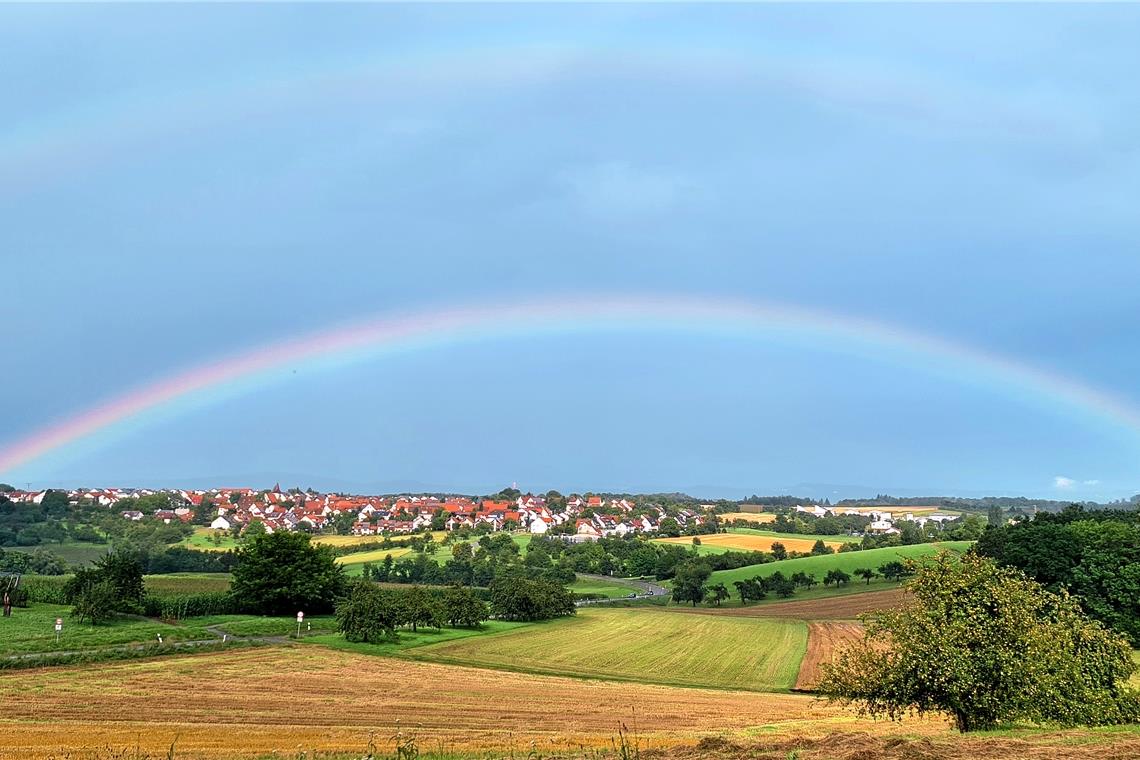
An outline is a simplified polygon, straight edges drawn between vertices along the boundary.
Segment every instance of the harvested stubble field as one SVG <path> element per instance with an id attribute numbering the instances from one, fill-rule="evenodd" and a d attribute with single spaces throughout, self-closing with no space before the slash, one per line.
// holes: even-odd
<path id="1" fill-rule="evenodd" d="M 313 646 L 178 656 L 157 660 L 0 674 L 5 717 L 0 718 L 0 760 L 105 760 L 109 758 L 164 757 L 175 736 L 177 760 L 220 760 L 272 756 L 360 758 L 373 731 L 382 757 L 394 754 L 391 738 L 399 727 L 416 730 L 423 752 L 469 753 L 479 757 L 525 757 L 533 749 L 545 757 L 598 758 L 591 748 L 608 748 L 621 722 L 635 729 L 644 760 L 915 760 L 1074 760 L 1088 758 L 1130 760 L 1140 756 L 1138 727 L 1089 731 L 1019 731 L 980 736 L 956 736 L 943 720 L 909 720 L 903 724 L 873 723 L 804 695 L 693 689 L 527 675 L 362 656 Z"/>
<path id="2" fill-rule="evenodd" d="M 705 548 L 720 548 L 737 551 L 770 551 L 773 543 L 781 543 L 787 551 L 810 552 L 816 540 L 776 535 L 762 535 L 747 533 L 722 533 L 700 536 L 701 546 Z M 692 544 L 693 537 L 655 539 L 656 542 L 676 544 L 688 546 Z M 826 545 L 836 550 L 846 542 L 821 537 Z"/>
<path id="3" fill-rule="evenodd" d="M 129 747 L 160 756 L 177 734 L 178 758 L 229 758 L 300 750 L 362 752 L 371 730 L 385 740 L 400 726 L 418 729 L 424 749 L 483 750 L 514 748 L 524 756 L 532 739 L 541 753 L 607 745 L 622 721 L 636 728 L 643 743 L 667 747 L 721 732 L 740 737 L 749 729 L 775 724 L 798 727 L 848 721 L 844 712 L 802 695 L 694 689 L 531 675 L 365 656 L 313 646 L 170 657 L 158 660 L 0 674 L 5 714 L 0 719 L 0 759 L 44 760 L 99 747 Z"/>

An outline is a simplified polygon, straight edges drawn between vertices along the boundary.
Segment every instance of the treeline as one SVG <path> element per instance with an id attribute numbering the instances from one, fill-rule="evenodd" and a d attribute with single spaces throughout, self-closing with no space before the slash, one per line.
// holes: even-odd
<path id="1" fill-rule="evenodd" d="M 998 564 L 1019 569 L 1052 591 L 1064 590 L 1076 597 L 1087 614 L 1126 635 L 1134 646 L 1140 646 L 1140 512 L 1125 510 L 1088 510 L 1076 505 L 1071 505 L 1058 514 L 1040 513 L 1032 520 L 987 530 L 975 546 L 976 553 L 996 560 Z"/>
<path id="2" fill-rule="evenodd" d="M 678 567 L 673 580 L 671 597 L 674 602 L 696 604 L 707 601 L 718 606 L 732 595 L 725 583 L 707 584 L 714 569 L 702 558 L 695 560 L 691 560 Z M 765 599 L 770 593 L 785 599 L 792 597 L 799 589 L 810 589 L 821 583 L 814 575 L 799 571 L 787 577 L 781 570 L 766 576 L 758 576 L 732 583 L 742 605 Z M 880 576 L 889 581 L 899 581 L 914 573 L 913 566 L 899 561 L 891 561 L 874 568 L 857 568 L 851 574 L 839 569 L 828 570 L 822 581 L 824 586 L 844 586 L 852 582 L 853 575 L 862 578 L 868 585 L 873 578 Z"/>

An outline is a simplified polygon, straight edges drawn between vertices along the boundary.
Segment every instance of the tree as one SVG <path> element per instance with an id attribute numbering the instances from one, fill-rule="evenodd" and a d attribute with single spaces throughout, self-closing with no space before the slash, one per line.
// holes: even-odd
<path id="1" fill-rule="evenodd" d="M 773 542 L 770 547 L 770 551 L 776 561 L 787 559 L 787 551 L 785 546 L 779 542 Z"/>
<path id="2" fill-rule="evenodd" d="M 85 620 L 93 625 L 115 616 L 117 599 L 114 584 L 109 580 L 103 579 L 86 583 L 78 590 L 73 602 L 72 615 L 78 618 L 81 623 Z"/>
<path id="3" fill-rule="evenodd" d="M 213 520 L 217 514 L 217 508 L 210 496 L 203 496 L 199 503 L 194 509 L 192 522 L 196 525 L 205 526 L 209 525 Z"/>
<path id="4" fill-rule="evenodd" d="M 342 568 L 336 563 L 330 547 L 313 544 L 307 534 L 278 531 L 257 536 L 238 552 L 238 565 L 234 568 L 231 593 L 245 611 L 261 614 L 290 614 L 300 611 L 318 613 L 331 611 L 337 598 L 345 589 L 346 581 Z"/>
<path id="5" fill-rule="evenodd" d="M 958 557 L 945 553 L 924 565 L 907 589 L 915 603 L 865 618 L 866 630 L 863 642 L 841 651 L 832 664 L 825 665 L 819 691 L 833 701 L 858 705 L 864 713 L 898 719 L 908 713 L 942 712 L 952 715 L 960 731 L 990 729 L 1008 721 L 1027 721 L 1067 726 L 1123 723 L 1140 719 L 1140 694 L 1124 684 L 1135 669 L 1126 640 L 1084 616 L 1076 602 L 1066 594 L 1053 594 L 1018 571 L 997 566 L 989 560 L 970 554 Z"/>
<path id="6" fill-rule="evenodd" d="M 814 543 L 810 551 L 811 555 L 825 555 L 834 553 L 834 549 L 824 543 L 823 539 L 817 539 Z"/>
<path id="7" fill-rule="evenodd" d="M 136 552 L 120 549 L 108 553 L 94 563 L 94 567 L 100 578 L 110 583 L 116 598 L 116 611 L 140 611 L 146 594 L 143 578 L 143 566 L 141 556 Z"/>
<path id="8" fill-rule="evenodd" d="M 691 602 L 694 607 L 705 598 L 706 592 L 704 585 L 711 575 L 711 569 L 704 561 L 690 560 L 677 565 L 672 584 L 672 600 L 679 603 Z"/>
<path id="9" fill-rule="evenodd" d="M 1004 523 L 1003 511 L 1001 506 L 997 504 L 993 504 L 987 508 L 987 528 L 1000 528 Z"/>
<path id="10" fill-rule="evenodd" d="M 402 620 L 404 624 L 410 624 L 414 633 L 420 625 L 432 627 L 438 629 L 442 626 L 443 618 L 441 606 L 437 599 L 420 586 L 411 586 L 413 587 L 399 591 L 401 597 L 400 602 L 402 606 Z"/>
<path id="11" fill-rule="evenodd" d="M 902 562 L 896 561 L 891 561 L 880 566 L 878 569 L 879 574 L 887 580 L 892 581 L 901 580 L 903 576 L 907 574 L 907 568 Z"/>
<path id="12" fill-rule="evenodd" d="M 463 586 L 451 586 L 445 591 L 443 599 L 443 616 L 448 625 L 455 627 L 478 628 L 488 617 L 487 605 L 475 595 L 471 589 Z"/>
<path id="13" fill-rule="evenodd" d="M 394 602 L 393 594 L 365 580 L 357 580 L 352 583 L 346 596 L 337 603 L 336 610 L 337 630 L 343 634 L 348 641 L 372 643 L 396 638 L 395 629 L 398 622 L 398 611 Z"/>
<path id="14" fill-rule="evenodd" d="M 681 534 L 680 524 L 672 517 L 666 517 L 660 522 L 658 531 L 659 535 L 669 537 L 679 537 Z"/>
<path id="15" fill-rule="evenodd" d="M 840 585 L 845 585 L 850 582 L 851 576 L 842 570 L 832 569 L 827 572 L 824 581 L 824 585 L 827 586 L 834 583 L 837 587 Z"/>
<path id="16" fill-rule="evenodd" d="M 572 593 L 559 584 L 548 581 L 528 579 L 520 576 L 499 576 L 490 583 L 491 611 L 494 616 L 502 619 L 516 621 L 535 621 L 576 614 L 576 610 Z"/>
<path id="17" fill-rule="evenodd" d="M 729 598 L 729 593 L 726 587 L 723 583 L 718 583 L 709 589 L 711 598 L 714 604 L 719 607 L 722 601 Z"/>
<path id="18" fill-rule="evenodd" d="M 855 575 L 857 575 L 865 579 L 867 586 L 871 580 L 879 574 L 874 569 L 866 568 L 858 568 L 853 571 Z"/>

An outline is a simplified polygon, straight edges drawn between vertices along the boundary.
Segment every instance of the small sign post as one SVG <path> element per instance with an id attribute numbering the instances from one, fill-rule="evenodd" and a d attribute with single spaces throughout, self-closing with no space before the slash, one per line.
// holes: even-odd
<path id="1" fill-rule="evenodd" d="M 60 633 L 62 629 L 63 622 L 62 618 L 56 618 L 54 627 L 55 633 L 55 637 L 56 643 L 59 643 Z"/>
<path id="2" fill-rule="evenodd" d="M 296 616 L 297 626 L 297 637 L 300 638 L 301 632 L 301 627 L 303 620 L 304 616 L 303 612 L 299 611 Z"/>

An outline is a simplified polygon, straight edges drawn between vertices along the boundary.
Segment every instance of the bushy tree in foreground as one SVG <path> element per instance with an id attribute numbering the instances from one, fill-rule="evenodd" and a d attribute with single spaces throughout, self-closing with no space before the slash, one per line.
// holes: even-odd
<path id="1" fill-rule="evenodd" d="M 1126 640 L 1084 616 L 1076 602 L 1066 594 L 1053 594 L 1015 570 L 1002 568 L 971 554 L 958 558 L 945 553 L 922 566 L 907 588 L 914 602 L 906 607 L 865 617 L 866 631 L 863 642 L 840 652 L 832 663 L 825 665 L 819 691 L 833 701 L 857 705 L 868 714 L 898 719 L 909 713 L 943 712 L 952 715 L 961 731 L 989 729 L 1005 721 L 1025 721 L 1063 726 L 1116 724 L 1140 719 L 1140 695 L 1125 685 L 1134 668 Z"/>
<path id="2" fill-rule="evenodd" d="M 307 534 L 278 531 L 256 536 L 239 551 L 239 564 L 234 568 L 231 592 L 244 610 L 260 614 L 280 615 L 298 612 L 317 613 L 332 611 L 335 600 L 344 592 L 346 581 L 342 568 L 336 564 L 330 547 L 312 544 Z"/>

